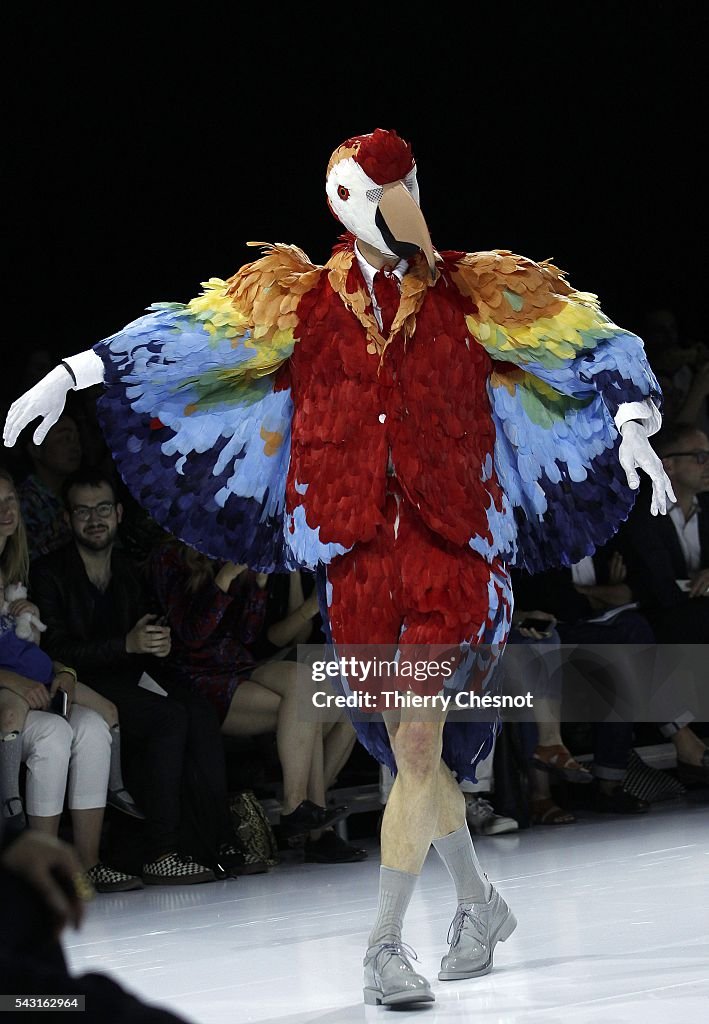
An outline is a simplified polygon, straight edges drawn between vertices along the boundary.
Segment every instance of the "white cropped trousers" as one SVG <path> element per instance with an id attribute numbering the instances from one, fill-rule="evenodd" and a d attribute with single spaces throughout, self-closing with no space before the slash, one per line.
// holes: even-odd
<path id="1" fill-rule="evenodd" d="M 67 794 L 69 808 L 80 810 L 105 806 L 110 764 L 111 734 L 108 726 L 100 715 L 89 709 L 73 704 L 68 719 L 49 712 L 29 710 L 22 734 L 22 758 L 27 767 L 25 807 L 29 816 L 48 817 L 60 814 Z"/>

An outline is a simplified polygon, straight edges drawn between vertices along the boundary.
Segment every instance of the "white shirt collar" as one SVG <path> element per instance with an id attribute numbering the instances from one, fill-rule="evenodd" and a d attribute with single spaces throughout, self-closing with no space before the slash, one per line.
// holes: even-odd
<path id="1" fill-rule="evenodd" d="M 699 512 L 699 502 L 697 496 L 695 496 L 690 507 L 688 516 L 686 518 L 679 502 L 668 505 L 668 513 L 675 513 L 676 517 L 680 522 L 687 523 Z"/>
<path id="2" fill-rule="evenodd" d="M 364 259 L 355 241 L 354 251 L 361 271 L 370 294 L 372 294 L 374 278 L 377 272 L 375 268 Z M 408 261 L 401 258 L 392 271 L 393 275 L 397 277 L 400 284 L 407 271 L 409 266 Z"/>

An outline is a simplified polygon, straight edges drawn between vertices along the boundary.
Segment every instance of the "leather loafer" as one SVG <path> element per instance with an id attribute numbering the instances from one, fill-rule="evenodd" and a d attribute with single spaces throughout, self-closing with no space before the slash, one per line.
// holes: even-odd
<path id="1" fill-rule="evenodd" d="M 332 808 L 322 807 L 310 801 L 304 800 L 289 814 L 280 816 L 280 825 L 281 833 L 284 838 L 290 838 L 326 828 L 347 815 L 347 806 L 340 806 Z"/>
<path id="2" fill-rule="evenodd" d="M 493 965 L 494 946 L 510 937 L 517 925 L 515 916 L 499 893 L 493 887 L 490 899 L 487 903 L 459 906 L 448 933 L 450 948 L 448 954 L 442 958 L 439 980 L 457 980 L 481 976 L 489 973 Z"/>
<path id="3" fill-rule="evenodd" d="M 397 1006 L 409 1003 L 433 1002 L 435 998 L 426 979 L 415 971 L 409 958 L 417 959 L 414 950 L 400 942 L 384 942 L 368 948 L 364 961 L 364 1002 L 369 1005 Z"/>
<path id="4" fill-rule="evenodd" d="M 694 765 L 678 760 L 677 763 L 677 774 L 679 779 L 684 785 L 691 786 L 709 786 L 709 750 L 705 750 L 700 765 Z"/>
<path id="5" fill-rule="evenodd" d="M 140 820 L 145 820 L 145 814 L 138 808 L 129 792 L 125 788 L 118 790 L 109 790 L 107 793 L 107 804 L 112 807 L 130 816 Z"/>
<path id="6" fill-rule="evenodd" d="M 650 803 L 624 790 L 621 786 L 617 786 L 609 794 L 600 790 L 596 793 L 593 806 L 596 812 L 620 814 L 638 814 L 647 813 L 650 808 Z"/>

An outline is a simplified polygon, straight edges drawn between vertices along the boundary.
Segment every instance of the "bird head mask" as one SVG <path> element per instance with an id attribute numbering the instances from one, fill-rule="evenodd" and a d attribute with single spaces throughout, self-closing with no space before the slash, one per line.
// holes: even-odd
<path id="1" fill-rule="evenodd" d="M 326 192 L 330 209 L 339 221 L 358 238 L 387 255 L 409 259 L 421 249 L 433 274 L 435 274 L 435 256 L 429 232 L 419 205 L 419 194 L 415 163 L 410 145 L 391 130 L 376 129 L 373 133 L 348 139 L 335 150 L 329 161 L 326 180 Z"/>

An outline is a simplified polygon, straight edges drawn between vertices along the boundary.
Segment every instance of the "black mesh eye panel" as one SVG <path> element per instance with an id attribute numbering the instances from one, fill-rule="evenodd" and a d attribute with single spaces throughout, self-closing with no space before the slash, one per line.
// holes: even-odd
<path id="1" fill-rule="evenodd" d="M 370 189 L 366 191 L 366 196 L 369 201 L 375 203 L 379 203 L 383 195 L 383 188 L 377 188 L 375 189 Z"/>

